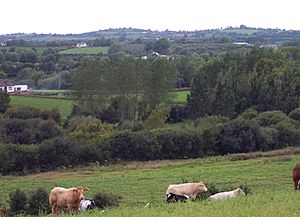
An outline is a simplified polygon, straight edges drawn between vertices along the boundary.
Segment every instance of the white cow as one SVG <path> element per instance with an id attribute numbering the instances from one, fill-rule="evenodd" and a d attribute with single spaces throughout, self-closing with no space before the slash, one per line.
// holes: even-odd
<path id="1" fill-rule="evenodd" d="M 240 195 L 245 196 L 245 194 L 242 189 L 238 188 L 237 189 L 230 191 L 226 192 L 222 192 L 209 196 L 208 200 L 221 200 L 230 198 L 234 198 Z"/>

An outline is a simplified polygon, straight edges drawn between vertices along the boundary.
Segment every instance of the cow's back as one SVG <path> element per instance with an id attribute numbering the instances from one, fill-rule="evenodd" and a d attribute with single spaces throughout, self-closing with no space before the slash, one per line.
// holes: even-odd
<path id="1" fill-rule="evenodd" d="M 61 187 L 56 187 L 51 190 L 51 192 L 49 198 L 50 205 L 56 204 L 61 207 L 65 207 L 67 204 L 68 194 L 70 191 L 70 189 L 66 189 Z"/>

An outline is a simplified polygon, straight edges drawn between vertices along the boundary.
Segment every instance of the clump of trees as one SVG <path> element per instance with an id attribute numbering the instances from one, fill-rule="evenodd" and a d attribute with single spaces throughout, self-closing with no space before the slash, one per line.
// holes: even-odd
<path id="1" fill-rule="evenodd" d="M 244 112 L 247 108 L 253 108 L 259 112 L 271 110 L 279 110 L 288 113 L 300 106 L 300 66 L 295 58 L 293 58 L 293 52 L 284 49 L 275 51 L 271 49 L 262 49 L 255 46 L 250 52 L 245 55 L 238 53 L 227 53 L 222 56 L 210 59 L 203 66 L 195 75 L 191 87 L 191 94 L 188 99 L 189 116 L 194 118 L 209 115 L 221 115 L 229 117 L 233 117 Z"/>

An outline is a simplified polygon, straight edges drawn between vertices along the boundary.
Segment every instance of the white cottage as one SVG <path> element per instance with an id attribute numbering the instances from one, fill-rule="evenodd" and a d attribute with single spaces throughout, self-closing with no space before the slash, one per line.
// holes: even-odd
<path id="1" fill-rule="evenodd" d="M 4 91 L 8 93 L 17 93 L 24 92 L 28 91 L 28 86 L 26 85 L 13 85 L 13 83 L 8 79 L 0 79 L 0 90 Z"/>

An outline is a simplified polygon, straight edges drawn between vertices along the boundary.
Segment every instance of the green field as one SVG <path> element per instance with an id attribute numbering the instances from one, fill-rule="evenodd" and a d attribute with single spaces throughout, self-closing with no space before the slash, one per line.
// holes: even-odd
<path id="1" fill-rule="evenodd" d="M 60 99 L 45 97 L 25 96 L 11 96 L 10 106 L 18 105 L 18 104 L 22 105 L 26 105 L 36 107 L 42 109 L 54 109 L 54 108 L 58 109 L 61 115 L 62 120 L 65 120 L 70 113 L 72 109 L 73 104 L 72 100 L 64 99 Z"/>
<path id="2" fill-rule="evenodd" d="M 29 194 L 41 186 L 48 191 L 55 186 L 69 187 L 74 186 L 87 186 L 90 190 L 84 195 L 91 199 L 96 192 L 104 191 L 113 193 L 122 196 L 122 205 L 118 208 L 109 209 L 104 212 L 96 210 L 90 213 L 83 213 L 78 216 L 137 216 L 154 216 L 158 217 L 169 216 L 203 216 L 207 217 L 224 216 L 263 216 L 267 217 L 272 216 L 300 216 L 300 207 L 298 203 L 300 199 L 300 191 L 295 191 L 292 184 L 291 171 L 295 164 L 300 161 L 300 155 L 283 155 L 289 150 L 300 152 L 299 147 L 280 151 L 281 156 L 273 156 L 237 161 L 231 161 L 238 158 L 231 156 L 217 157 L 201 159 L 165 161 L 133 162 L 126 164 L 117 164 L 109 166 L 96 166 L 68 169 L 25 176 L 4 176 L 0 177 L 1 188 L 0 193 L 0 201 L 6 201 L 8 193 L 17 187 Z M 251 188 L 251 194 L 244 197 L 222 201 L 196 201 L 183 204 L 168 204 L 164 202 L 166 189 L 169 184 L 200 180 L 207 184 L 212 182 L 220 189 L 225 189 L 229 186 L 234 188 L 245 183 Z M 262 157 L 262 153 L 252 155 L 252 157 Z M 150 203 L 150 207 L 144 208 L 146 203 Z"/>
<path id="3" fill-rule="evenodd" d="M 58 52 L 61 54 L 97 54 L 101 53 L 106 54 L 109 47 L 85 47 L 83 48 L 73 48 L 65 50 Z"/>
<path id="4" fill-rule="evenodd" d="M 182 90 L 180 91 L 176 91 L 175 94 L 174 102 L 177 103 L 185 103 L 187 99 L 188 94 L 190 94 L 190 91 L 188 90 Z"/>

